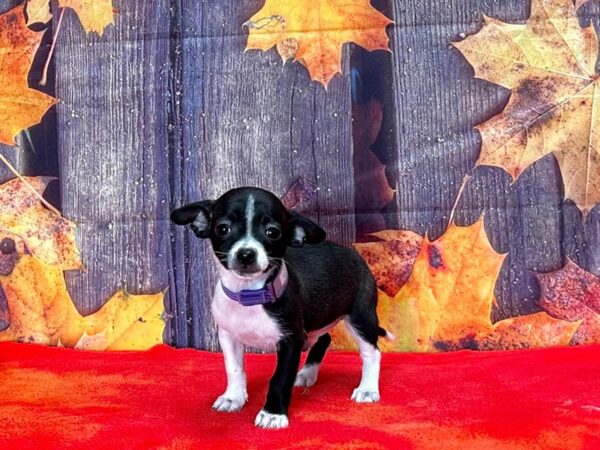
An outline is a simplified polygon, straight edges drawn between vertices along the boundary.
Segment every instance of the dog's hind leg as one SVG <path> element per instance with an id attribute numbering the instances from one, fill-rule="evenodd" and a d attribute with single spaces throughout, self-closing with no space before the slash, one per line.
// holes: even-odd
<path id="1" fill-rule="evenodd" d="M 316 383 L 320 367 L 327 349 L 331 341 L 331 336 L 327 333 L 320 336 L 313 346 L 310 349 L 305 362 L 302 368 L 298 373 L 295 380 L 294 386 L 305 387 L 311 387 Z"/>
<path id="2" fill-rule="evenodd" d="M 362 362 L 362 377 L 359 385 L 353 392 L 351 399 L 357 402 L 376 402 L 380 400 L 379 387 L 379 381 L 381 354 L 378 348 L 377 343 L 381 329 L 379 325 L 376 311 L 377 299 L 377 293 L 374 286 L 365 286 L 365 290 L 357 298 L 350 313 L 343 319 L 347 328 L 357 341 Z"/>

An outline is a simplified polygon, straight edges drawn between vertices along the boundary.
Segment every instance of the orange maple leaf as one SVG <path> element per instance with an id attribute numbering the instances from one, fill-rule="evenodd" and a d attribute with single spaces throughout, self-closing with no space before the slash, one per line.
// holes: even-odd
<path id="1" fill-rule="evenodd" d="M 572 199 L 585 214 L 600 200 L 600 96 L 599 79 L 595 72 L 595 65 L 598 55 L 598 40 L 593 27 L 580 28 L 572 0 L 531 0 L 531 18 L 523 25 L 510 24 L 486 17 L 483 28 L 476 34 L 454 44 L 474 67 L 475 76 L 511 89 L 511 97 L 504 111 L 477 127 L 482 137 L 481 153 L 477 164 L 499 166 L 516 178 L 532 163 L 551 153 L 556 157 L 561 171 L 566 197 Z"/>
<path id="2" fill-rule="evenodd" d="M 57 100 L 43 93 L 28 87 L 28 75 L 33 59 L 41 40 L 42 34 L 32 31 L 27 27 L 24 16 L 24 6 L 19 6 L 0 16 L 0 143 L 14 145 L 16 135 L 22 130 L 40 122 L 42 117 L 51 106 L 55 104 Z"/>
<path id="3" fill-rule="evenodd" d="M 341 70 L 341 48 L 344 43 L 353 42 L 370 51 L 377 50 L 389 50 L 385 27 L 393 22 L 370 5 L 370 0 L 309 0 L 298 2 L 279 0 L 266 0 L 264 7 L 243 25 L 249 29 L 247 48 L 267 51 L 275 45 L 284 61 L 293 57 L 307 68 L 312 79 L 327 86 L 332 77 Z"/>
<path id="4" fill-rule="evenodd" d="M 21 255 L 12 272 L 8 275 L 0 276 L 0 282 L 6 296 L 10 314 L 9 328 L 0 332 L 0 341 L 18 341 L 99 350 L 145 349 L 162 342 L 162 335 L 164 327 L 163 314 L 163 302 L 164 292 L 151 295 L 130 295 L 122 291 L 118 292 L 96 312 L 83 318 L 74 306 L 67 291 L 62 270 L 58 267 L 49 265 L 30 255 Z"/>
<path id="5" fill-rule="evenodd" d="M 17 243 L 25 245 L 30 252 L 48 264 L 57 266 L 64 270 L 81 268 L 82 264 L 75 240 L 76 225 L 71 221 L 52 212 L 45 208 L 32 190 L 33 189 L 42 195 L 48 184 L 54 178 L 48 177 L 23 177 L 29 185 L 28 187 L 21 179 L 16 178 L 5 183 L 0 186 L 0 236 L 13 238 Z"/>

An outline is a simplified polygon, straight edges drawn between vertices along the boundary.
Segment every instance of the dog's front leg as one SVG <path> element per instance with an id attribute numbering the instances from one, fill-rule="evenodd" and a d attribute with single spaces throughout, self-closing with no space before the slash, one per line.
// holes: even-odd
<path id="1" fill-rule="evenodd" d="M 246 383 L 246 376 L 244 368 L 244 345 L 238 341 L 227 331 L 219 327 L 218 332 L 219 341 L 223 352 L 227 378 L 227 386 L 226 390 L 221 396 L 217 398 L 213 405 L 213 409 L 220 411 L 231 412 L 238 411 L 242 409 L 248 399 Z"/>
<path id="2" fill-rule="evenodd" d="M 279 342 L 277 348 L 277 364 L 275 372 L 270 381 L 266 402 L 263 408 L 258 414 L 255 421 L 255 425 L 264 428 L 283 428 L 288 426 L 289 422 L 287 416 L 294 382 L 299 365 L 301 352 L 304 341 L 303 337 L 288 337 Z"/>

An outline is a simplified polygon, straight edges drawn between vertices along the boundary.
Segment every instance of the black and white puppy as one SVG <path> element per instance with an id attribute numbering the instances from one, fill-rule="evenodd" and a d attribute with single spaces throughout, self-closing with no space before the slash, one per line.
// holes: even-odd
<path id="1" fill-rule="evenodd" d="M 227 379 L 227 389 L 212 405 L 217 411 L 239 411 L 247 401 L 246 377 L 244 367 L 244 345 L 277 352 L 277 367 L 270 382 L 265 405 L 256 417 L 255 425 L 266 428 L 280 428 L 288 426 L 288 412 L 293 386 L 311 387 L 316 382 L 319 368 L 331 339 L 328 331 L 341 319 L 358 342 L 362 364 L 362 379 L 350 398 L 358 402 L 376 402 L 380 400 L 379 387 L 380 354 L 377 343 L 379 337 L 393 338 L 379 324 L 376 312 L 377 296 L 376 283 L 366 264 L 356 252 L 325 240 L 326 232 L 312 221 L 287 209 L 275 195 L 262 189 L 245 187 L 228 191 L 215 201 L 207 200 L 186 205 L 172 212 L 171 220 L 180 225 L 189 225 L 198 238 L 209 238 L 219 266 L 220 281 L 216 287 L 212 304 L 212 312 L 218 328 L 219 340 L 224 356 Z M 302 350 L 309 350 L 304 367 L 298 372 Z"/>

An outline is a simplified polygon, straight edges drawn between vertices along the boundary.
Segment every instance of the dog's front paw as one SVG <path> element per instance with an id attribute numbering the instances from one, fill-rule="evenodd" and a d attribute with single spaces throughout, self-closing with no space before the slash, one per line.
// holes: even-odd
<path id="1" fill-rule="evenodd" d="M 353 392 L 351 399 L 358 403 L 372 403 L 377 402 L 381 399 L 378 391 L 364 390 L 360 388 L 356 388 Z"/>
<path id="2" fill-rule="evenodd" d="M 298 373 L 294 382 L 294 386 L 301 387 L 312 387 L 316 383 L 319 369 L 319 365 L 315 364 L 308 364 L 303 367 Z"/>
<path id="3" fill-rule="evenodd" d="M 241 393 L 237 395 L 229 395 L 228 393 L 224 393 L 224 394 L 217 398 L 215 402 L 213 403 L 212 408 L 218 411 L 225 412 L 233 412 L 240 411 L 246 403 L 247 399 L 247 393 Z"/>
<path id="4" fill-rule="evenodd" d="M 284 428 L 288 427 L 289 423 L 288 416 L 281 414 L 274 414 L 261 410 L 256 417 L 255 421 L 255 425 L 262 428 L 268 428 L 273 429 Z"/>

